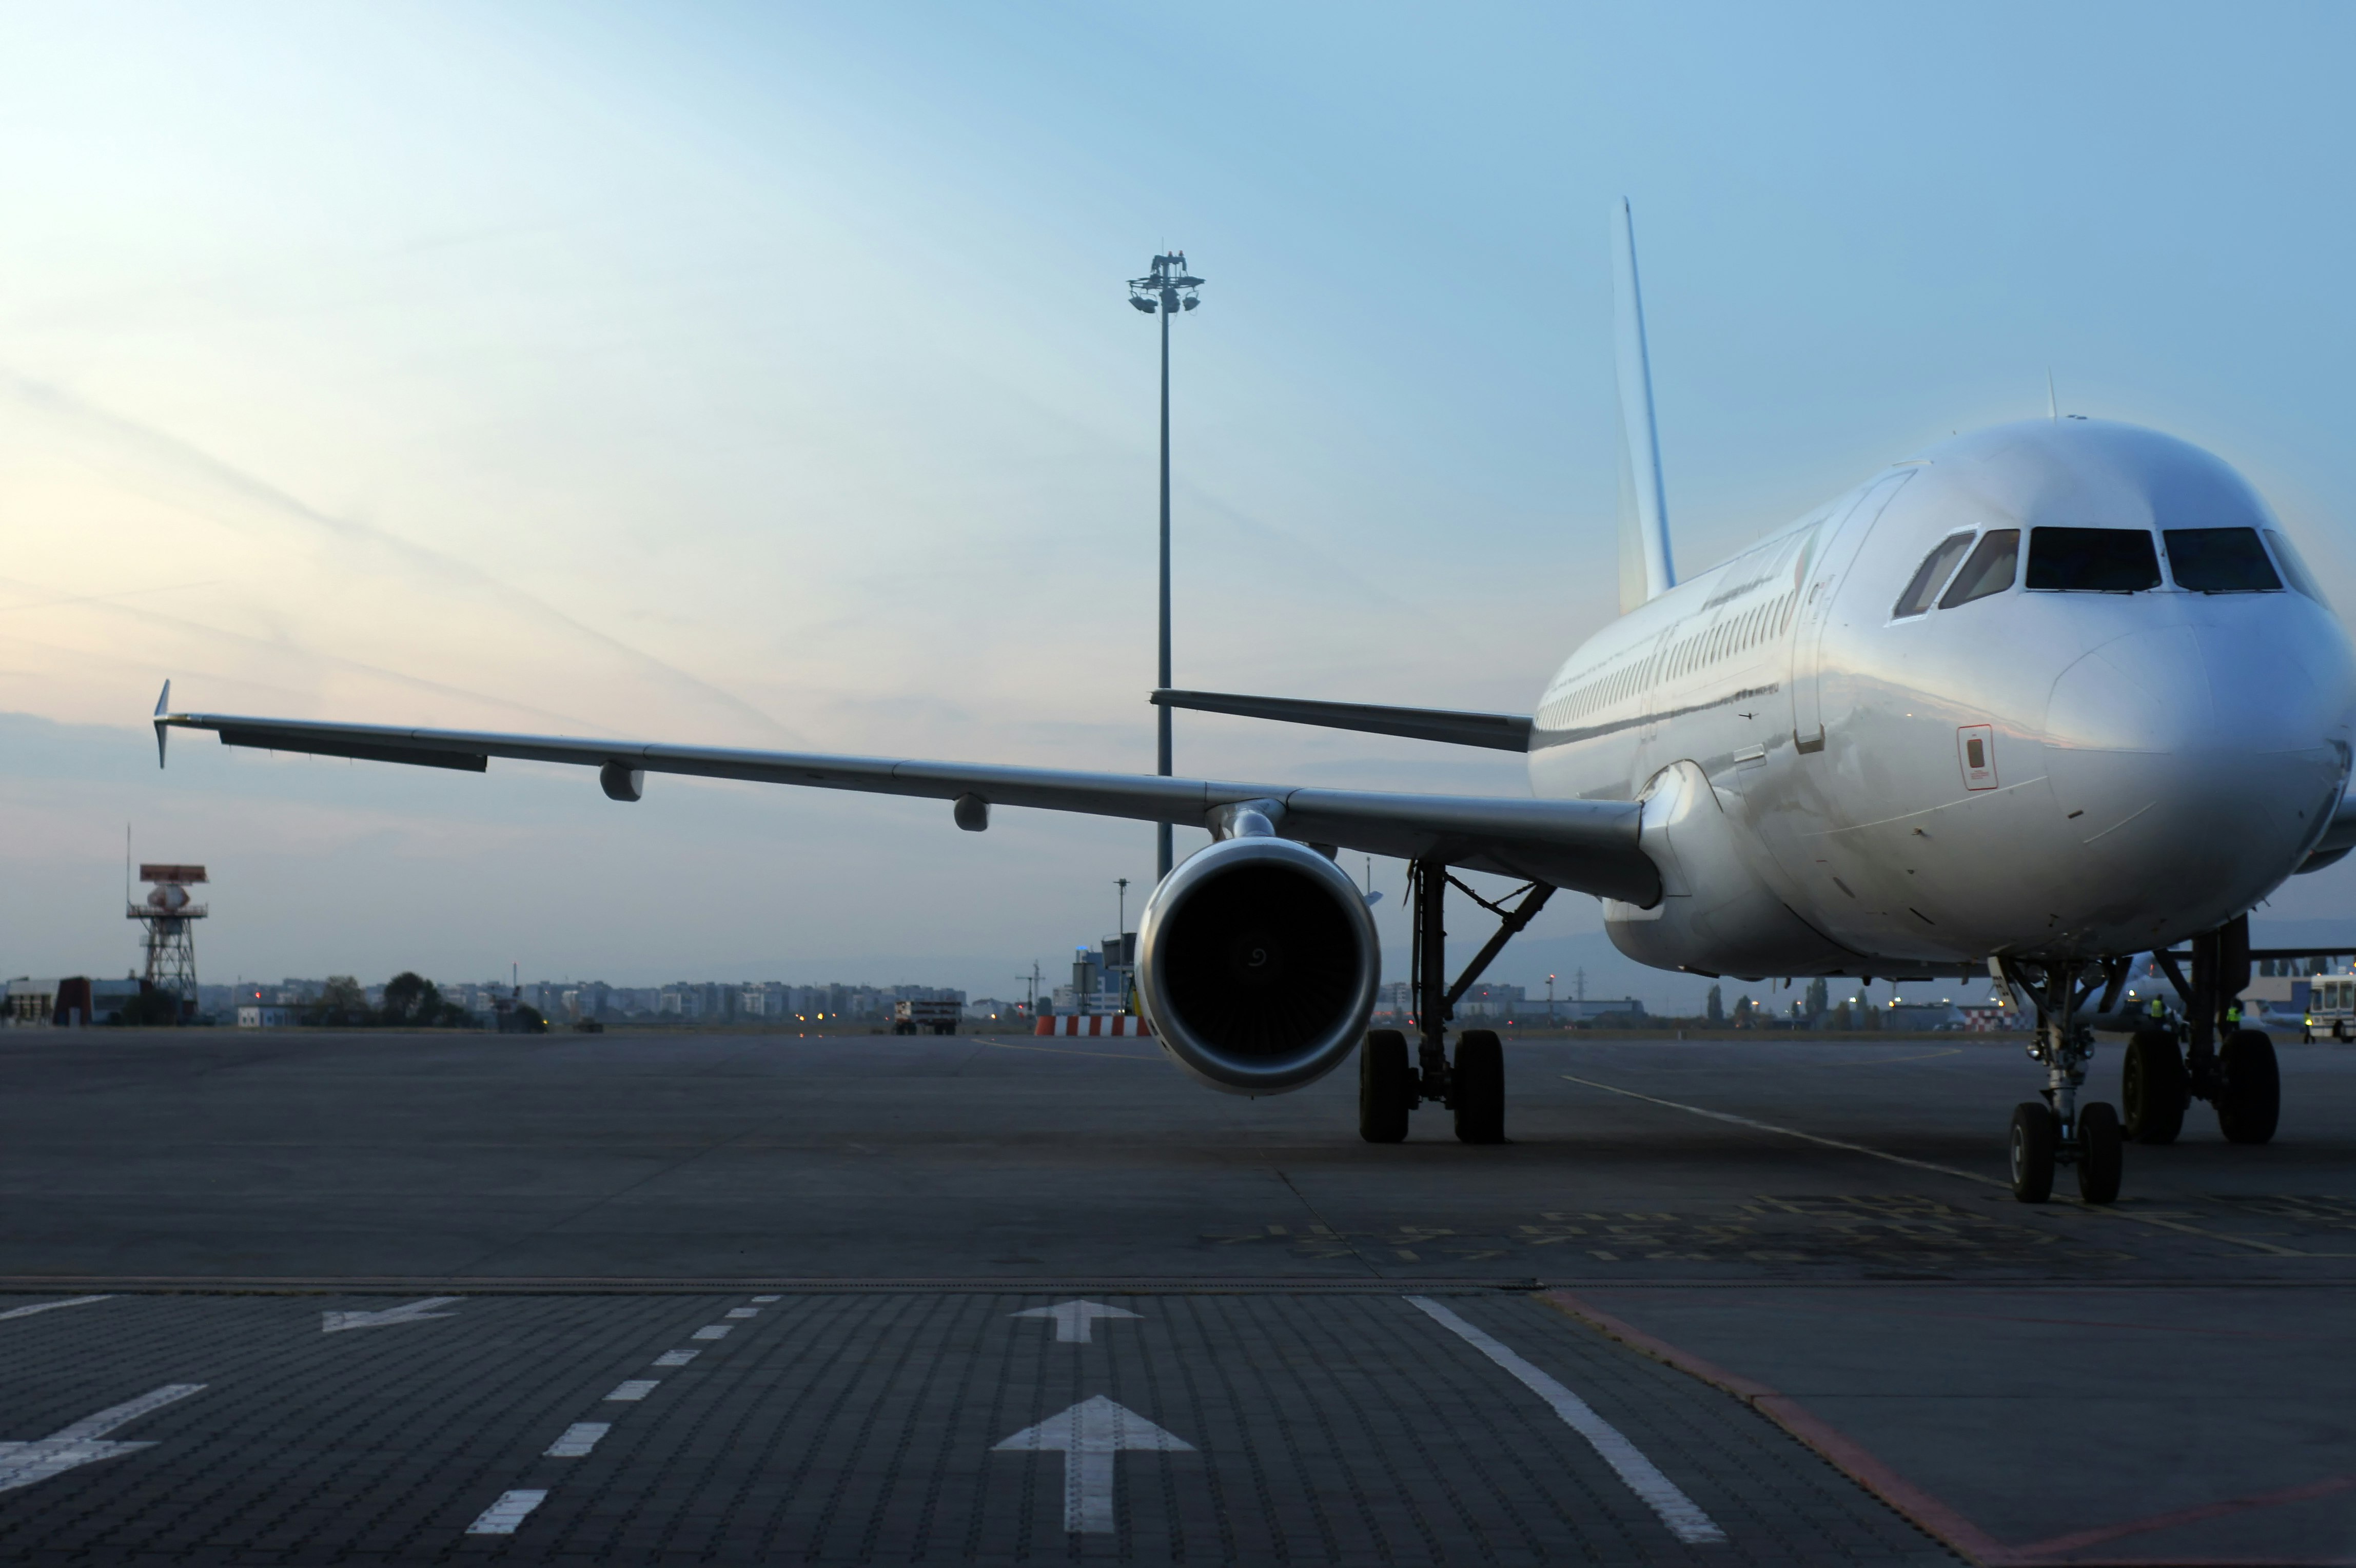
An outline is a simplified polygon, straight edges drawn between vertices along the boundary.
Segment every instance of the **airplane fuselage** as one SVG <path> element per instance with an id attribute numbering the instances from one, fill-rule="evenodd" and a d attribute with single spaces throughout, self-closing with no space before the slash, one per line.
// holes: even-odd
<path id="1" fill-rule="evenodd" d="M 2255 491 L 2222 461 L 2177 439 L 2131 426 L 2072 419 L 2002 426 L 1930 448 L 1621 618 L 1566 660 L 1537 706 L 1528 768 L 1539 798 L 1646 800 L 1646 835 L 1670 889 L 1652 908 L 1606 903 L 1606 926 L 1622 950 L 1647 963 L 1730 974 L 1952 972 L 1992 956 L 2079 958 L 2147 950 L 2212 928 L 2254 906 L 2308 860 L 2347 783 L 2356 728 L 2356 651 Z"/>

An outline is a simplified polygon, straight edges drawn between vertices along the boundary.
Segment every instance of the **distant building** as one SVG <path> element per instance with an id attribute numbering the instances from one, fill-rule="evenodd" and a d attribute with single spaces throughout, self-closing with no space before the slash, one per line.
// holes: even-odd
<path id="1" fill-rule="evenodd" d="M 300 1022 L 299 1012 L 294 1008 L 258 1003 L 244 1003 L 237 1006 L 237 1026 L 241 1028 L 274 1028 L 293 1026 Z"/>

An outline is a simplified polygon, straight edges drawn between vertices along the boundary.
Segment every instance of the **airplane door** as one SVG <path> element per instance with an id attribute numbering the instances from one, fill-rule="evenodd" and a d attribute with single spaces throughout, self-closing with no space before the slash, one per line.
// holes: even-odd
<path id="1" fill-rule="evenodd" d="M 1821 752 L 1825 743 L 1818 685 L 1818 662 L 1823 635 L 1839 584 L 1888 502 L 1914 474 L 1911 468 L 1883 478 L 1866 490 L 1831 530 L 1811 570 L 1799 608 L 1799 622 L 1794 640 L 1789 686 L 1793 710 L 1793 731 L 1797 752 Z"/>

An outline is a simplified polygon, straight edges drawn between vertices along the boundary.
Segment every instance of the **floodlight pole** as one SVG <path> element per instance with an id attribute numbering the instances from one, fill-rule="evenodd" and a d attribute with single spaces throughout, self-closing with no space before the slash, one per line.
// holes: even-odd
<path id="1" fill-rule="evenodd" d="M 1152 257 L 1147 276 L 1130 280 L 1130 303 L 1134 308 L 1160 315 L 1160 416 L 1158 689 L 1168 690 L 1173 681 L 1172 634 L 1170 456 L 1170 317 L 1180 310 L 1195 308 L 1199 302 L 1194 292 L 1204 280 L 1188 274 L 1183 252 L 1170 252 Z M 1167 778 L 1173 774 L 1172 709 L 1164 703 L 1157 705 L 1157 775 Z M 1173 827 L 1167 822 L 1156 824 L 1157 880 L 1167 876 L 1173 864 Z"/>
<path id="2" fill-rule="evenodd" d="M 1161 341 L 1159 533 L 1158 689 L 1168 690 L 1173 682 L 1172 628 L 1170 460 L 1170 307 L 1165 298 L 1159 321 Z M 1165 702 L 1157 707 L 1157 775 L 1167 778 L 1173 775 L 1173 711 Z M 1167 822 L 1156 824 L 1157 883 L 1169 875 L 1173 865 L 1173 828 Z"/>

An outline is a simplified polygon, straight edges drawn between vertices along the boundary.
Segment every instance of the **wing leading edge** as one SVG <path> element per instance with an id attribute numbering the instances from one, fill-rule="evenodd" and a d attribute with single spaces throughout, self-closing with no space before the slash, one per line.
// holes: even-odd
<path id="1" fill-rule="evenodd" d="M 987 822 L 968 801 L 1202 826 L 1218 833 L 1220 809 L 1249 802 L 1273 803 L 1270 819 L 1283 836 L 1306 843 L 1503 874 L 1647 907 L 1661 896 L 1658 872 L 1637 843 L 1641 808 L 1633 802 L 1538 800 L 1349 791 L 1027 768 L 684 746 L 496 733 L 418 729 L 160 711 L 154 717 L 159 746 L 170 727 L 216 732 L 225 745 L 473 771 L 484 771 L 493 757 L 599 768 L 609 795 L 636 799 L 635 773 L 658 772 L 958 801 L 958 821 Z"/>

